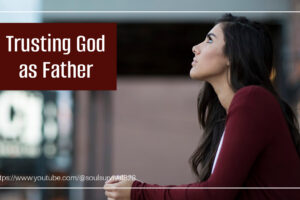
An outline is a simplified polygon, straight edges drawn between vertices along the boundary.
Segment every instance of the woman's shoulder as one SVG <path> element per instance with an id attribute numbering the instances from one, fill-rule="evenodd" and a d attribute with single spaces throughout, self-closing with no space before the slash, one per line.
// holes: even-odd
<path id="1" fill-rule="evenodd" d="M 237 106 L 248 106 L 246 107 L 265 109 L 269 107 L 278 107 L 278 103 L 274 95 L 269 91 L 263 87 L 262 86 L 254 85 L 249 85 L 251 86 L 246 86 L 238 90 L 235 94 L 232 100 L 229 110 Z"/>
<path id="2" fill-rule="evenodd" d="M 250 94 L 253 94 L 272 97 L 273 95 L 272 93 L 265 88 L 261 86 L 257 85 L 250 85 L 239 89 L 235 94 L 235 96 L 248 96 L 248 97 L 252 95 Z"/>

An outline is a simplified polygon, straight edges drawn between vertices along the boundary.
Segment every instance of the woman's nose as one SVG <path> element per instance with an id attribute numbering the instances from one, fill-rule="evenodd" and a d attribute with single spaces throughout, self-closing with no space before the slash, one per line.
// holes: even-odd
<path id="1" fill-rule="evenodd" d="M 193 45 L 192 52 L 196 55 L 200 53 L 199 49 L 199 45 L 195 45 L 194 47 Z"/>

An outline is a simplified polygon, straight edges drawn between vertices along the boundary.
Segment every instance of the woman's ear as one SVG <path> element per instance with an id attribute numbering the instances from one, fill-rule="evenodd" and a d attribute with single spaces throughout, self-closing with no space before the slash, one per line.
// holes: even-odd
<path id="1" fill-rule="evenodd" d="M 226 65 L 228 68 L 230 66 L 230 62 L 228 58 L 227 60 Z"/>

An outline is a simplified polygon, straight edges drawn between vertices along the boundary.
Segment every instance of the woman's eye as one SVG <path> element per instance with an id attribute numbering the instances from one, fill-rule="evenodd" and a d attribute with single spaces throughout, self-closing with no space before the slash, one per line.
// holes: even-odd
<path id="1" fill-rule="evenodd" d="M 213 41 L 211 37 L 209 35 L 207 38 L 207 43 L 212 43 Z"/>

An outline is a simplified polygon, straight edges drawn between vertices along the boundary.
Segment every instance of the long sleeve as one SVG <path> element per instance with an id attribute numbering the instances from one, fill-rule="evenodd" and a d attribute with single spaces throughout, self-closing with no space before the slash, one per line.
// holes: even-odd
<path id="1" fill-rule="evenodd" d="M 280 107 L 273 95 L 264 89 L 258 86 L 248 86 L 239 90 L 235 95 L 230 105 L 228 114 L 226 120 L 226 130 L 218 159 L 213 173 L 207 181 L 188 184 L 178 186 L 183 187 L 198 187 L 201 189 L 132 189 L 131 194 L 131 200 L 195 200 L 229 200 L 237 198 L 239 190 L 235 189 L 202 189 L 199 187 L 243 187 L 252 171 L 256 167 L 256 163 L 272 140 L 277 128 L 287 129 Z M 134 181 L 133 187 L 162 187 L 155 184 L 149 184 L 138 181 Z M 173 185 L 166 187 L 173 187 Z"/>

